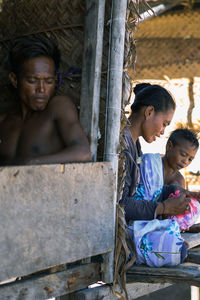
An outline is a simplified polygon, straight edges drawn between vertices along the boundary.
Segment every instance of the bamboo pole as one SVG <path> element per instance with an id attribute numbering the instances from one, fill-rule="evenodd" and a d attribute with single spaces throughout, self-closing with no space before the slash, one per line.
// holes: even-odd
<path id="1" fill-rule="evenodd" d="M 123 72 L 124 54 L 125 32 L 125 25 L 127 4 L 127 0 L 112 0 L 112 7 L 110 25 L 110 43 L 108 61 L 108 71 L 107 88 L 106 111 L 105 145 L 104 148 L 104 160 L 112 162 L 113 170 L 115 176 L 114 201 L 117 202 L 118 166 L 119 137 L 120 135 L 121 112 L 122 102 L 122 82 Z M 106 283 L 113 282 L 114 264 L 114 252 L 110 252 L 107 256 L 104 257 L 105 262 L 104 267 L 104 271 L 105 277 L 102 278 Z M 116 225 L 116 209 L 113 216 Z"/>
<path id="2" fill-rule="evenodd" d="M 122 101 L 122 79 L 123 73 L 124 53 L 125 31 L 126 10 L 127 6 L 127 0 L 113 0 L 112 7 L 110 38 L 109 63 L 108 61 L 108 81 L 107 92 L 106 115 L 105 145 L 104 150 L 104 161 L 112 161 L 114 170 L 117 176 L 118 162 L 118 152 L 119 144 L 120 128 L 120 124 Z"/>

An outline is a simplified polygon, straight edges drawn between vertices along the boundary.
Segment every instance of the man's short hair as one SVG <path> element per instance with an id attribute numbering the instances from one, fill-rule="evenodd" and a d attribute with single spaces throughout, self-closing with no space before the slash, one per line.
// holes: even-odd
<path id="1" fill-rule="evenodd" d="M 60 52 L 56 44 L 50 39 L 45 37 L 46 38 L 39 36 L 33 36 L 25 37 L 27 36 L 23 36 L 14 40 L 14 41 L 11 46 L 9 53 L 9 61 L 11 69 L 11 71 L 15 73 L 18 76 L 21 71 L 23 70 L 24 62 L 29 59 L 43 56 L 51 58 L 54 62 L 55 68 L 55 73 L 58 71 L 60 63 Z"/>
<path id="2" fill-rule="evenodd" d="M 195 148 L 199 148 L 199 142 L 198 140 L 195 132 L 186 128 L 182 128 L 184 129 L 177 129 L 172 132 L 168 140 L 169 142 L 170 140 L 173 145 L 173 146 L 177 146 L 176 145 L 181 143 L 183 139 L 189 141 Z"/>

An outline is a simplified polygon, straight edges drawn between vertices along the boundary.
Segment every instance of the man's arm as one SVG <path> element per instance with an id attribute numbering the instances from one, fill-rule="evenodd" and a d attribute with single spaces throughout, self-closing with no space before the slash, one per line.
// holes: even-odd
<path id="1" fill-rule="evenodd" d="M 65 146 L 62 150 L 57 153 L 49 155 L 40 156 L 36 158 L 31 159 L 27 164 L 42 164 L 61 163 L 76 162 L 91 161 L 91 154 L 88 140 L 80 124 L 76 108 L 72 101 L 68 97 L 64 96 L 55 96 L 49 104 L 49 109 L 52 115 L 52 117 L 56 125 L 58 133 L 62 140 Z"/>

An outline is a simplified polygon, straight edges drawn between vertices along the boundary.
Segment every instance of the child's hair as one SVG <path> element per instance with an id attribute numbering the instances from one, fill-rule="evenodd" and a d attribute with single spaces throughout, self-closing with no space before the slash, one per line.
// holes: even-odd
<path id="1" fill-rule="evenodd" d="M 11 69 L 11 71 L 15 73 L 18 76 L 21 71 L 22 71 L 24 66 L 24 62 L 29 59 L 43 56 L 51 58 L 54 62 L 55 68 L 55 72 L 57 72 L 59 68 L 60 62 L 60 52 L 57 46 L 53 41 L 48 38 L 46 38 L 39 36 L 33 36 L 29 37 L 24 36 L 17 38 L 16 38 L 12 44 L 9 53 L 9 61 Z"/>
<path id="2" fill-rule="evenodd" d="M 137 84 L 134 89 L 135 96 L 135 100 L 131 107 L 132 113 L 138 112 L 142 107 L 147 106 L 153 106 L 156 112 L 165 112 L 171 109 L 175 110 L 176 105 L 174 101 L 172 96 L 166 89 L 159 85 L 152 85 L 149 83 L 140 83 L 142 84 Z"/>
<path id="3" fill-rule="evenodd" d="M 171 134 L 168 140 L 169 142 L 170 140 L 174 147 L 175 146 L 178 144 L 180 144 L 181 140 L 184 140 L 182 139 L 189 141 L 195 148 L 199 148 L 199 142 L 198 140 L 195 132 L 186 128 L 180 128 L 175 130 L 171 133 Z"/>

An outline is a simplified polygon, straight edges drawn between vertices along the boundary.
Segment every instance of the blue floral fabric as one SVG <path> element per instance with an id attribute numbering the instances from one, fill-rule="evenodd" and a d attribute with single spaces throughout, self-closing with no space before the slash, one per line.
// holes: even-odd
<path id="1" fill-rule="evenodd" d="M 141 162 L 139 166 L 140 168 L 140 181 L 136 191 L 134 195 L 134 199 L 140 200 L 155 201 L 158 199 L 162 191 L 164 183 L 164 181 L 162 159 L 159 153 L 154 154 L 152 153 L 146 153 L 141 156 Z"/>
<path id="2" fill-rule="evenodd" d="M 167 219 L 163 220 L 155 219 L 151 221 L 134 221 L 132 225 L 128 228 L 127 232 L 128 236 L 132 239 L 135 245 L 137 258 L 136 260 L 136 264 L 145 264 L 151 267 L 174 266 L 179 264 L 184 261 L 184 260 L 187 255 L 187 250 L 182 237 L 181 237 L 178 223 L 174 220 Z"/>

